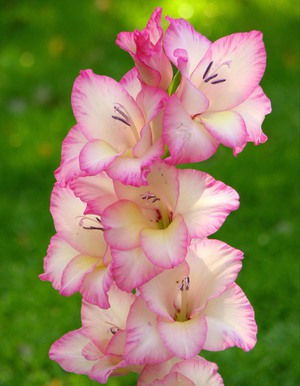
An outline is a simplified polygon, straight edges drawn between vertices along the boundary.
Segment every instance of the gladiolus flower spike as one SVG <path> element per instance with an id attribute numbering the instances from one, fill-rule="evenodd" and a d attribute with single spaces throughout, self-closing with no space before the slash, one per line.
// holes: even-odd
<path id="1" fill-rule="evenodd" d="M 265 69 L 266 55 L 261 33 L 257 31 L 236 33 L 211 42 L 185 20 L 166 17 L 169 25 L 165 32 L 161 26 L 162 9 L 156 7 L 144 30 L 118 33 L 117 44 L 131 55 L 134 65 L 119 82 L 107 76 L 94 74 L 91 70 L 83 70 L 75 81 L 71 99 L 76 123 L 63 141 L 61 163 L 55 173 L 56 182 L 53 189 L 50 206 L 56 233 L 51 239 L 40 278 L 47 281 L 65 297 L 79 291 L 82 297 L 81 327 L 64 335 L 52 345 L 48 356 L 67 371 L 85 375 L 104 385 L 110 376 L 123 376 L 131 372 L 139 373 L 138 386 L 201 386 L 224 385 L 216 364 L 207 361 L 202 350 L 221 351 L 234 346 L 249 352 L 255 345 L 257 329 L 252 306 L 243 291 L 235 282 L 242 265 L 243 253 L 212 236 L 224 223 L 228 215 L 239 207 L 239 195 L 235 190 L 204 172 L 191 169 L 178 169 L 176 165 L 205 161 L 222 145 L 232 148 L 235 157 L 250 141 L 257 145 L 268 140 L 261 128 L 265 115 L 271 112 L 270 102 L 259 85 Z"/>

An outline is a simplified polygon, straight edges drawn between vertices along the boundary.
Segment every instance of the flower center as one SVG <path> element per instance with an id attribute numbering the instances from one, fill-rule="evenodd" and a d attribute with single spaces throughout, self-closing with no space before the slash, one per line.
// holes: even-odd
<path id="1" fill-rule="evenodd" d="M 156 213 L 156 221 L 160 229 L 164 229 L 167 228 L 172 221 L 172 212 L 170 212 L 165 203 L 158 197 L 154 194 L 148 191 L 147 193 L 141 195 L 141 198 L 146 201 L 146 205 L 156 204 L 152 206 L 154 206 Z"/>
<path id="2" fill-rule="evenodd" d="M 112 118 L 121 122 L 126 126 L 123 128 L 129 127 L 134 137 L 136 142 L 138 142 L 140 138 L 139 137 L 138 131 L 135 125 L 133 120 L 124 106 L 120 104 L 116 104 L 114 107 L 114 115 L 112 115 Z"/>
<path id="3" fill-rule="evenodd" d="M 189 276 L 187 276 L 183 279 L 182 279 L 178 287 L 179 289 L 179 298 L 177 303 L 175 306 L 176 311 L 174 316 L 174 320 L 177 321 L 183 322 L 189 320 L 188 309 L 187 305 L 188 307 L 187 297 L 190 286 L 190 281 Z"/>

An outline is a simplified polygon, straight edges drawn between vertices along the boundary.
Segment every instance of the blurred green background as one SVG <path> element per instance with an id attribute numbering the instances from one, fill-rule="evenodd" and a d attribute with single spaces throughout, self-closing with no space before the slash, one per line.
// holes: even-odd
<path id="1" fill-rule="evenodd" d="M 132 1 L 88 0 L 84 1 L 60 0 L 1 0 L 0 5 L 0 98 L 1 118 L 0 165 L 1 261 L 0 282 L 1 294 L 0 313 L 1 335 L 0 366 L 0 386 L 81 386 L 97 384 L 85 376 L 66 373 L 54 362 L 48 360 L 48 350 L 52 343 L 65 333 L 80 326 L 80 297 L 63 298 L 47 283 L 40 282 L 37 275 L 43 271 L 43 258 L 54 230 L 49 210 L 49 199 L 54 181 L 53 171 L 59 165 L 61 142 L 74 123 L 70 102 L 72 84 L 80 69 L 92 68 L 95 73 L 108 75 L 118 80 L 132 67 L 131 58 L 114 44 L 118 32 L 142 29 L 155 6 L 163 6 L 163 16 L 185 17 L 202 33 L 212 40 L 228 34 L 255 29 L 263 31 L 269 62 L 261 85 L 272 101 L 273 113 L 265 119 L 264 130 L 270 141 L 256 148 L 251 144 L 235 159 L 230 149 L 222 148 L 209 160 L 197 166 L 238 190 L 241 197 L 241 208 L 229 217 L 216 237 L 245 252 L 244 267 L 237 280 L 254 306 L 259 329 L 258 342 L 253 351 L 246 353 L 236 348 L 216 353 L 203 352 L 203 356 L 217 363 L 226 386 L 275 385 L 294 386 L 299 384 L 299 188 L 299 144 L 298 14 L 297 3 L 292 0 L 258 0 Z M 107 383 L 111 386 L 137 384 L 135 375 L 124 378 L 113 378 Z"/>

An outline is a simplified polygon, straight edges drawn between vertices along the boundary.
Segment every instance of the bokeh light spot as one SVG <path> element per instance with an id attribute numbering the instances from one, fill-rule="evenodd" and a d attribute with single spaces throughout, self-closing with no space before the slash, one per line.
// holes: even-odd
<path id="1" fill-rule="evenodd" d="M 65 43 L 63 39 L 59 36 L 54 36 L 56 37 L 51 38 L 48 44 L 48 48 L 51 55 L 56 56 L 60 55 L 64 50 L 65 48 Z"/>
<path id="2" fill-rule="evenodd" d="M 184 3 L 179 6 L 178 11 L 179 16 L 186 19 L 190 19 L 193 16 L 194 12 L 194 7 L 187 3 Z"/>
<path id="3" fill-rule="evenodd" d="M 204 15 L 208 18 L 215 18 L 218 14 L 218 8 L 216 4 L 212 3 L 207 3 L 203 11 Z"/>
<path id="4" fill-rule="evenodd" d="M 21 146 L 22 146 L 23 142 L 23 139 L 20 134 L 16 133 L 12 133 L 9 138 L 9 142 L 12 147 L 17 148 Z"/>
<path id="5" fill-rule="evenodd" d="M 95 5 L 96 9 L 102 12 L 108 11 L 111 7 L 112 5 L 110 0 L 96 0 L 95 3 Z"/>
<path id="6" fill-rule="evenodd" d="M 20 63 L 22 66 L 27 68 L 32 67 L 35 62 L 35 58 L 33 54 L 29 52 L 25 51 L 27 52 L 22 53 L 19 59 Z"/>

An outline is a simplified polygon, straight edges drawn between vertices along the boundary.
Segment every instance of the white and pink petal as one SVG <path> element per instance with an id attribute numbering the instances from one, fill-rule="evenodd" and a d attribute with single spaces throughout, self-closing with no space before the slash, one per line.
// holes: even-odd
<path id="1" fill-rule="evenodd" d="M 172 358 L 166 361 L 160 363 L 149 365 L 148 364 L 144 367 L 138 380 L 137 386 L 147 386 L 156 380 L 164 378 L 166 374 L 168 374 L 173 366 L 178 362 L 180 361 L 180 359 L 176 357 L 172 357 Z"/>
<path id="2" fill-rule="evenodd" d="M 243 253 L 239 250 L 233 248 L 223 242 L 218 240 L 203 238 L 205 239 L 194 239 L 189 248 L 186 260 L 190 268 L 190 272 L 189 276 L 190 280 L 189 295 L 189 306 L 193 311 L 191 316 L 200 312 L 206 305 L 209 300 L 221 295 L 226 289 L 230 285 L 234 282 L 242 266 Z"/>
<path id="3" fill-rule="evenodd" d="M 159 112 L 163 109 L 168 98 L 168 94 L 163 90 L 159 88 L 144 85 L 136 98 L 136 102 L 137 102 L 140 108 L 144 112 L 145 120 L 146 124 L 152 121 Z"/>
<path id="4" fill-rule="evenodd" d="M 102 384 L 107 384 L 108 379 L 110 375 L 120 375 L 124 375 L 129 372 L 122 369 L 126 364 L 119 355 L 106 355 L 97 360 L 94 364 L 91 370 L 88 375 L 92 379 L 97 381 Z M 123 370 L 121 374 L 117 374 L 119 369 Z"/>
<path id="5" fill-rule="evenodd" d="M 223 111 L 221 112 L 206 112 L 201 115 L 201 121 L 204 126 L 207 130 L 217 141 L 225 146 L 235 149 L 233 150 L 236 155 L 239 151 L 239 149 L 243 149 L 247 141 L 247 134 L 246 125 L 242 117 L 239 113 L 232 111 Z"/>
<path id="6" fill-rule="evenodd" d="M 158 318 L 158 330 L 161 338 L 167 348 L 173 355 L 183 359 L 190 359 L 200 352 L 206 340 L 207 327 L 205 317 L 200 315 L 196 317 L 185 321 L 175 321 L 167 320 L 161 317 Z"/>
<path id="7" fill-rule="evenodd" d="M 133 146 L 136 140 L 132 126 L 138 129 L 144 126 L 144 121 L 143 114 L 134 100 L 118 82 L 111 78 L 104 76 L 96 75 L 90 70 L 81 71 L 74 83 L 72 94 L 72 105 L 74 114 L 78 124 L 83 133 L 89 140 L 93 140 L 97 139 L 105 141 L 114 148 L 118 148 L 118 152 L 123 151 Z"/>
<path id="8" fill-rule="evenodd" d="M 222 182 L 216 180 L 207 173 L 192 169 L 178 170 L 180 187 L 180 192 L 175 213 L 180 213 L 183 217 L 191 238 L 198 238 L 205 237 L 212 234 L 218 230 L 225 220 L 231 211 L 236 210 L 239 206 L 239 196 L 236 191 Z"/>
<path id="9" fill-rule="evenodd" d="M 146 302 L 148 307 L 156 314 L 172 322 L 176 311 L 175 307 L 180 285 L 183 279 L 189 275 L 189 266 L 185 261 L 182 264 L 173 269 L 165 270 L 156 276 L 139 288 L 141 295 Z"/>
<path id="10" fill-rule="evenodd" d="M 195 386 L 195 383 L 180 373 L 175 371 L 166 375 L 163 379 L 159 380 L 156 380 L 151 383 L 151 386 L 183 386 L 181 385 L 190 386 Z"/>
<path id="11" fill-rule="evenodd" d="M 166 349 L 161 339 L 157 329 L 156 314 L 150 311 L 147 307 L 142 298 L 138 297 L 132 305 L 128 316 L 126 329 L 127 333 L 124 356 L 124 359 L 130 363 L 135 364 L 152 364 L 161 362 L 171 358 L 172 354 Z"/>
<path id="12" fill-rule="evenodd" d="M 70 182 L 70 187 L 76 196 L 82 200 L 87 206 L 84 213 L 90 213 L 100 215 L 103 213 L 104 209 L 113 203 L 118 200 L 114 189 L 113 180 L 108 176 L 106 172 L 102 172 L 94 176 L 90 176 L 80 177 L 75 180 Z"/>
<path id="13" fill-rule="evenodd" d="M 118 151 L 113 148 L 108 142 L 101 140 L 96 139 L 88 142 L 84 147 L 80 153 L 79 160 L 80 164 L 80 168 L 88 175 L 92 176 L 106 170 L 107 167 L 118 157 L 123 154 L 123 151 Z"/>
<path id="14" fill-rule="evenodd" d="M 44 259 L 44 273 L 38 276 L 40 279 L 50 281 L 55 289 L 60 290 L 63 273 L 66 267 L 74 257 L 78 255 L 78 251 L 73 248 L 63 239 L 56 234 L 51 239 L 51 241 L 47 251 L 47 255 Z"/>
<path id="15" fill-rule="evenodd" d="M 264 73 L 266 62 L 266 54 L 261 32 L 257 31 L 253 31 L 246 33 L 236 33 L 222 38 L 216 41 L 211 45 L 206 54 L 195 70 L 191 77 L 192 82 L 203 91 L 210 101 L 210 111 L 221 111 L 228 110 L 240 104 L 249 97 L 258 85 Z"/>
<path id="16" fill-rule="evenodd" d="M 100 262 L 97 266 L 94 267 L 92 271 L 86 274 L 84 278 L 80 287 L 80 292 L 82 295 L 84 300 L 92 304 L 98 305 L 101 308 L 109 308 L 108 292 L 113 280 L 110 265 L 107 267 Z"/>
<path id="17" fill-rule="evenodd" d="M 171 212 L 173 212 L 176 206 L 178 198 L 179 192 L 179 187 L 178 174 L 177 169 L 173 166 L 168 165 L 162 161 L 158 161 L 151 167 L 151 171 L 148 175 L 147 179 L 149 192 L 153 193 L 159 200 L 156 202 L 162 201 L 162 205 L 163 205 Z"/>
<path id="18" fill-rule="evenodd" d="M 56 179 L 60 186 L 64 187 L 72 180 L 81 176 L 86 174 L 80 167 L 79 159 L 79 155 L 82 149 L 86 144 L 88 140 L 84 135 L 78 126 L 76 124 L 69 132 L 62 144 L 62 156 L 61 163 L 59 167 L 54 174 Z"/>
<path id="19" fill-rule="evenodd" d="M 149 166 L 159 158 L 163 152 L 163 145 L 157 142 L 154 146 L 150 146 L 147 150 L 145 154 L 141 155 L 141 157 L 129 157 L 123 156 L 116 158 L 112 164 L 107 168 L 107 173 L 112 179 L 120 181 L 123 185 L 129 185 L 137 187 L 147 184 L 147 176 L 150 170 Z"/>
<path id="20" fill-rule="evenodd" d="M 182 78 L 180 86 L 176 94 L 179 98 L 185 110 L 190 116 L 192 119 L 207 110 L 209 106 L 209 101 L 205 95 L 205 94 L 200 91 L 190 80 L 186 78 Z"/>
<path id="21" fill-rule="evenodd" d="M 140 233 L 140 244 L 144 253 L 151 263 L 157 266 L 165 269 L 169 269 L 177 266 L 185 260 L 188 245 L 190 241 L 188 231 L 183 219 L 181 215 L 177 215 L 166 229 L 142 229 Z"/>
<path id="22" fill-rule="evenodd" d="M 144 217 L 140 208 L 133 202 L 126 200 L 120 200 L 108 207 L 104 212 L 102 216 L 102 223 L 105 229 L 104 236 L 110 247 L 114 249 L 126 250 L 138 247 L 140 242 L 140 231 L 144 228 L 149 227 L 153 227 L 152 223 L 148 219 Z"/>
<path id="23" fill-rule="evenodd" d="M 86 275 L 94 269 L 99 260 L 98 258 L 79 254 L 70 261 L 64 270 L 62 277 L 61 283 L 60 294 L 65 296 L 69 296 L 78 291 L 80 288 Z"/>
<path id="24" fill-rule="evenodd" d="M 163 121 L 163 137 L 171 155 L 166 161 L 171 164 L 180 164 L 204 161 L 212 156 L 216 151 L 219 143 L 207 130 L 198 119 L 193 120 L 192 118 L 184 108 L 177 95 L 173 94 L 170 98 L 165 110 Z"/>
<path id="25" fill-rule="evenodd" d="M 66 334 L 58 340 L 52 345 L 50 349 L 49 354 L 50 359 L 54 360 L 65 370 L 69 372 L 73 372 L 79 374 L 88 374 L 95 363 L 86 359 L 82 354 L 84 347 L 89 343 L 89 339 L 83 334 L 83 329 L 78 330 L 72 331 Z"/>
<path id="26" fill-rule="evenodd" d="M 155 276 L 162 271 L 162 269 L 151 263 L 148 259 L 143 252 L 142 248 L 136 248 L 124 251 L 120 250 L 112 250 L 111 252 L 113 256 L 112 271 L 114 279 L 120 289 L 129 292 L 147 282 Z"/>
<path id="27" fill-rule="evenodd" d="M 223 386 L 224 384 L 222 378 L 218 372 L 218 368 L 216 364 L 208 361 L 203 358 L 199 356 L 195 356 L 195 357 L 188 360 L 177 362 L 172 368 L 171 372 L 177 372 L 183 375 L 189 379 L 196 386 Z"/>
<path id="28" fill-rule="evenodd" d="M 252 349 L 256 343 L 257 326 L 254 317 L 254 312 L 252 307 L 242 290 L 234 282 L 222 295 L 209 301 L 204 312 L 207 324 L 207 336 L 203 349 L 213 351 L 218 351 L 226 349 L 230 347 L 236 346 L 243 349 L 244 351 L 248 351 Z"/>
<path id="29" fill-rule="evenodd" d="M 183 19 L 174 19 L 168 16 L 167 19 L 170 24 L 166 31 L 163 41 L 165 51 L 168 57 L 172 62 L 176 66 L 188 76 L 190 76 L 209 48 L 211 43 L 206 37 L 197 32 L 189 22 Z M 186 70 L 184 67 L 184 63 L 186 63 Z"/>
<path id="30" fill-rule="evenodd" d="M 271 105 L 270 101 L 264 93 L 259 85 L 250 96 L 243 102 L 239 105 L 233 108 L 233 110 L 241 115 L 246 125 L 247 134 L 247 142 L 253 142 L 256 146 L 267 141 L 267 137 L 262 131 L 261 126 L 265 116 L 271 112 Z"/>
<path id="31" fill-rule="evenodd" d="M 136 100 L 137 95 L 138 95 L 141 90 L 142 86 L 140 79 L 139 80 L 139 75 L 137 67 L 134 67 L 126 73 L 119 82 L 126 91 Z"/>
<path id="32" fill-rule="evenodd" d="M 75 249 L 80 253 L 95 257 L 102 257 L 106 250 L 106 244 L 104 240 L 102 232 L 95 230 L 86 229 L 86 224 L 92 224 L 99 227 L 99 223 L 96 216 L 90 216 L 87 219 L 83 214 L 87 205 L 74 195 L 73 191 L 68 187 L 62 188 L 56 183 L 51 194 L 50 210 L 53 217 L 55 228 L 59 236 L 64 239 Z"/>
<path id="33" fill-rule="evenodd" d="M 112 283 L 108 292 L 110 308 L 106 309 L 103 309 L 95 305 L 83 301 L 81 315 L 83 328 L 85 335 L 91 339 L 104 353 L 111 339 L 117 331 L 126 329 L 126 322 L 130 307 L 135 299 L 135 295 L 122 291 L 116 287 L 115 283 Z"/>

